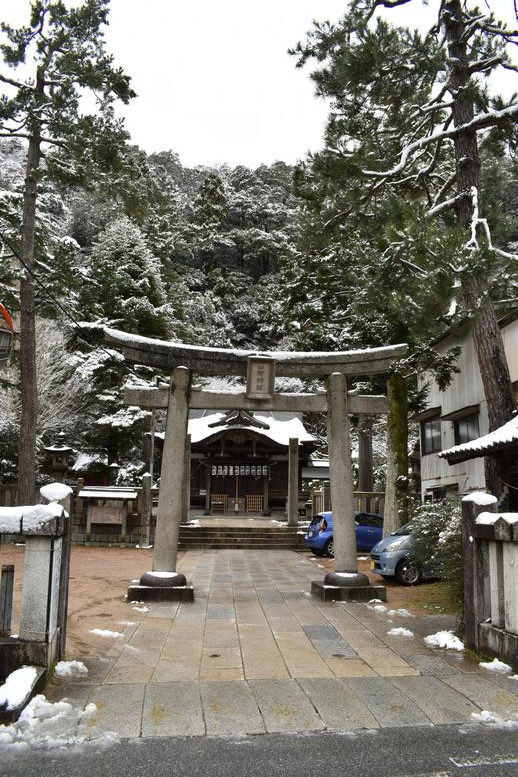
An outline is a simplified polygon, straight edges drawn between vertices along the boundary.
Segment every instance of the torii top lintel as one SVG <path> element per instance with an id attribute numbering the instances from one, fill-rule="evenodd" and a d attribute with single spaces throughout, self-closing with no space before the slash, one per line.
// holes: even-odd
<path id="1" fill-rule="evenodd" d="M 286 377 L 323 377 L 333 373 L 358 376 L 377 374 L 387 372 L 391 364 L 406 354 L 407 344 L 401 344 L 377 348 L 336 352 L 311 352 L 261 351 L 194 346 L 182 343 L 160 340 L 137 335 L 102 326 L 101 332 L 107 344 L 121 348 L 126 359 L 131 362 L 173 371 L 177 366 L 184 366 L 200 374 L 209 376 L 224 375 L 246 376 L 249 357 L 260 356 L 275 360 L 275 375 Z M 89 327 L 97 332 L 99 328 Z"/>

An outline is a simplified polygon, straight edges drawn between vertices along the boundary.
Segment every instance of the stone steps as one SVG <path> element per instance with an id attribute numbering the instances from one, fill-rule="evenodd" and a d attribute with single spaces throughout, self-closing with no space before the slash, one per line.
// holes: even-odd
<path id="1" fill-rule="evenodd" d="M 208 549 L 269 549 L 298 550 L 304 548 L 303 535 L 297 533 L 297 528 L 290 527 L 254 528 L 221 526 L 223 527 L 201 527 L 189 528 L 185 526 L 180 527 L 179 547 L 183 549 L 193 548 Z"/>

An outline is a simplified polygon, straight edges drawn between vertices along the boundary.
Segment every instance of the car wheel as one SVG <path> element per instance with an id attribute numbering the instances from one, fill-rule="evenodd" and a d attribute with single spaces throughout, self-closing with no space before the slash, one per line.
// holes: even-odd
<path id="1" fill-rule="evenodd" d="M 395 571 L 395 576 L 399 583 L 408 586 L 417 584 L 421 579 L 421 573 L 417 566 L 408 559 L 402 559 L 397 565 Z"/>
<path id="2" fill-rule="evenodd" d="M 317 557 L 323 556 L 325 551 L 322 549 L 310 548 L 311 553 L 315 556 L 319 556 Z"/>
<path id="3" fill-rule="evenodd" d="M 334 558 L 334 543 L 333 538 L 330 538 L 326 543 L 324 547 L 324 552 L 327 557 Z"/>

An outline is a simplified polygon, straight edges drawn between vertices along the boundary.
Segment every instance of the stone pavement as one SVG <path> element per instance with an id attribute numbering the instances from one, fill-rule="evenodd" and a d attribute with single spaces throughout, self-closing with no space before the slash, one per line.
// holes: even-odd
<path id="1" fill-rule="evenodd" d="M 201 550 L 185 552 L 178 566 L 195 585 L 195 603 L 155 603 L 144 614 L 127 603 L 128 621 L 107 624 L 107 629 L 124 631 L 121 637 L 106 635 L 96 656 L 67 656 L 84 660 L 89 670 L 87 678 L 53 681 L 48 694 L 53 699 L 67 698 L 77 704 L 96 703 L 97 713 L 91 722 L 92 730 L 113 731 L 124 737 L 260 734 L 266 732 L 350 731 L 383 727 L 428 726 L 472 721 L 472 714 L 486 709 L 505 719 L 518 718 L 518 682 L 481 669 L 477 662 L 456 652 L 426 648 L 423 636 L 454 626 L 451 616 L 415 616 L 382 605 L 320 601 L 309 596 L 310 581 L 323 577 L 322 561 L 292 552 L 240 550 Z M 412 630 L 413 637 L 387 634 L 394 626 Z"/>

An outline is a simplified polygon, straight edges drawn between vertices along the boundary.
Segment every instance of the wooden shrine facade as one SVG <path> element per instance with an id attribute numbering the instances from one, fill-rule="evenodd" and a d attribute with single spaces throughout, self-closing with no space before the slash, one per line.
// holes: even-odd
<path id="1" fill-rule="evenodd" d="M 317 446 L 315 438 L 305 430 L 299 413 L 255 412 L 230 410 L 224 413 L 192 412 L 187 430 L 191 441 L 190 456 L 190 488 L 189 507 L 203 509 L 206 514 L 223 513 L 262 513 L 268 516 L 272 511 L 286 513 L 289 487 L 289 441 L 292 437 L 298 441 L 297 491 L 299 495 L 298 508 L 302 508 L 303 502 L 300 474 L 302 467 L 310 466 L 310 455 Z M 163 440 L 164 434 L 155 435 Z"/>

